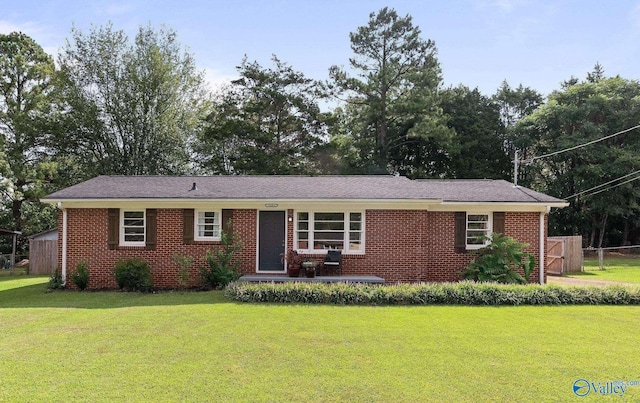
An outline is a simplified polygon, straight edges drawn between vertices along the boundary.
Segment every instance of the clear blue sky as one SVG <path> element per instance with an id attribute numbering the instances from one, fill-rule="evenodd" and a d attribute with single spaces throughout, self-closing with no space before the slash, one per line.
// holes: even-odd
<path id="1" fill-rule="evenodd" d="M 359 0 L 198 0 L 168 1 L 138 0 L 123 1 L 0 0 L 0 34 L 20 30 L 31 36 L 50 53 L 55 55 L 69 35 L 72 24 L 83 30 L 112 21 L 115 28 L 124 30 L 133 35 L 139 26 L 166 24 L 177 31 L 180 42 L 194 52 L 199 69 L 205 70 L 209 81 L 216 83 L 233 78 L 244 54 L 264 65 L 269 65 L 271 53 L 313 78 L 324 79 L 331 64 L 347 65 L 350 54 L 349 33 L 367 22 L 369 14 L 385 6 L 393 7 L 401 15 L 411 14 L 415 24 L 421 28 L 423 37 L 435 40 L 446 86 L 462 84 L 478 88 L 485 94 L 492 94 L 505 78 L 513 87 L 521 83 L 545 94 L 559 88 L 559 84 L 572 76 L 583 78 L 596 62 L 602 64 L 607 75 L 618 75 L 630 79 L 640 79 L 640 0 L 595 1 L 591 0 L 489 0 L 447 1 L 413 0 L 397 1 Z"/>

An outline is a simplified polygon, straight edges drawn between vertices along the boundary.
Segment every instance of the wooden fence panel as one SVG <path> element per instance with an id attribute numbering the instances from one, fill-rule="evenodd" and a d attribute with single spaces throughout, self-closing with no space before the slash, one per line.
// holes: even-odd
<path id="1" fill-rule="evenodd" d="M 58 240 L 30 240 L 29 255 L 29 274 L 53 274 L 58 266 Z"/>
<path id="2" fill-rule="evenodd" d="M 583 268 L 583 261 L 582 240 L 582 236 L 565 236 L 561 237 L 551 237 L 547 238 L 547 270 L 549 274 L 565 274 L 575 272 L 581 272 Z M 558 253 L 561 247 L 556 247 L 552 251 L 551 247 L 559 243 L 563 243 L 562 252 Z"/>
<path id="3" fill-rule="evenodd" d="M 564 241 L 561 239 L 557 239 L 547 238 L 546 270 L 548 274 L 561 275 L 563 272 L 563 261 L 565 252 L 564 245 Z"/>
<path id="4" fill-rule="evenodd" d="M 570 236 L 566 237 L 565 244 L 565 256 L 564 267 L 565 273 L 579 272 L 583 271 L 583 261 L 584 259 L 582 247 L 582 236 Z"/>

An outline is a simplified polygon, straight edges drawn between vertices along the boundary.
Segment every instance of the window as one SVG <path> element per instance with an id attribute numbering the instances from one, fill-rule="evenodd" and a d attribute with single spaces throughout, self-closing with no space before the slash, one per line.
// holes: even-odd
<path id="1" fill-rule="evenodd" d="M 296 216 L 296 239 L 295 241 L 296 249 L 315 251 L 335 249 L 350 252 L 359 253 L 364 252 L 364 237 L 363 220 L 364 214 L 361 212 L 298 212 Z"/>
<path id="2" fill-rule="evenodd" d="M 195 239 L 200 240 L 220 240 L 221 224 L 220 226 L 221 214 L 219 211 L 196 211 L 195 228 Z"/>
<path id="3" fill-rule="evenodd" d="M 490 242 L 483 237 L 491 235 L 491 215 L 487 214 L 467 213 L 466 226 L 466 249 L 478 249 L 485 246 Z"/>
<path id="4" fill-rule="evenodd" d="M 121 246 L 145 246 L 145 211 L 122 211 L 121 220 Z"/>

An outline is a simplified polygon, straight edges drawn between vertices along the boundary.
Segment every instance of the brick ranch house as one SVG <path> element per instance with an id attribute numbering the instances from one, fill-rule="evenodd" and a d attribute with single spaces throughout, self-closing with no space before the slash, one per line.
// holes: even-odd
<path id="1" fill-rule="evenodd" d="M 197 279 L 197 266 L 204 265 L 206 251 L 220 246 L 220 230 L 229 229 L 241 240 L 243 247 L 239 254 L 242 274 L 286 274 L 286 263 L 281 263 L 281 254 L 290 249 L 321 261 L 329 248 L 343 250 L 343 275 L 365 275 L 382 277 L 387 282 L 415 282 L 456 281 L 461 278 L 460 272 L 473 258 L 472 251 L 484 246 L 477 236 L 497 232 L 503 233 L 529 245 L 527 251 L 535 255 L 538 267 L 532 276 L 533 281 L 545 283 L 544 257 L 547 232 L 547 216 L 551 208 L 567 206 L 567 202 L 500 180 L 415 180 L 391 176 L 229 176 L 190 177 L 148 176 L 100 176 L 48 195 L 43 201 L 59 207 L 59 260 L 64 278 L 81 261 L 87 262 L 91 273 L 89 289 L 116 288 L 113 272 L 114 263 L 121 258 L 140 257 L 150 261 L 155 287 L 177 287 L 178 266 L 172 261 L 175 253 L 194 257 L 193 276 Z"/>

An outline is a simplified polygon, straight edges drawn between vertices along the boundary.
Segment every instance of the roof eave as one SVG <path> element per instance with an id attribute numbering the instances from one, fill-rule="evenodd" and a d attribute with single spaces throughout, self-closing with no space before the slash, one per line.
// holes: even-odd
<path id="1" fill-rule="evenodd" d="M 117 203 L 136 202 L 148 203 L 161 202 L 171 203 L 186 202 L 211 202 L 211 201 L 232 203 L 237 202 L 249 203 L 253 202 L 258 203 L 271 202 L 276 203 L 280 202 L 285 203 L 302 203 L 306 202 L 323 203 L 332 202 L 349 203 L 353 202 L 370 203 L 418 203 L 441 204 L 443 199 L 404 198 L 400 199 L 374 198 L 293 198 L 209 198 L 202 198 L 42 198 L 41 202 L 54 205 L 68 203 L 102 203 L 106 201 Z"/>
<path id="2" fill-rule="evenodd" d="M 507 204 L 513 206 L 546 206 L 554 208 L 562 208 L 566 207 L 570 205 L 570 203 L 565 201 L 552 202 L 538 201 L 533 202 L 511 201 L 443 201 L 442 204 L 445 205 L 467 205 L 471 204 L 484 205 L 503 205 Z"/>

